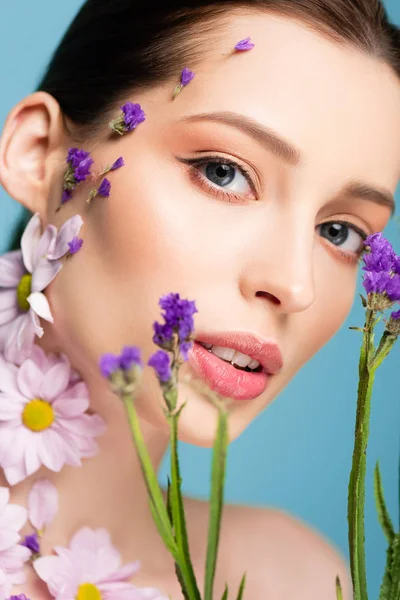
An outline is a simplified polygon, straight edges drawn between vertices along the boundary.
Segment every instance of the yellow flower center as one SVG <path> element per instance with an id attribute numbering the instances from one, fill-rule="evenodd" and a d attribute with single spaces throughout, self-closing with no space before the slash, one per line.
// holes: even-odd
<path id="1" fill-rule="evenodd" d="M 23 311 L 27 311 L 31 308 L 27 300 L 27 299 L 31 293 L 32 274 L 25 274 L 21 279 L 17 287 L 17 299 L 19 307 Z"/>
<path id="2" fill-rule="evenodd" d="M 32 400 L 25 406 L 22 417 L 23 424 L 32 431 L 39 432 L 44 430 L 50 427 L 54 421 L 54 413 L 53 409 L 49 403 L 39 398 L 36 398 Z"/>
<path id="3" fill-rule="evenodd" d="M 98 588 L 94 585 L 90 583 L 84 583 L 79 586 L 78 591 L 76 596 L 76 600 L 102 600 L 101 594 Z"/>

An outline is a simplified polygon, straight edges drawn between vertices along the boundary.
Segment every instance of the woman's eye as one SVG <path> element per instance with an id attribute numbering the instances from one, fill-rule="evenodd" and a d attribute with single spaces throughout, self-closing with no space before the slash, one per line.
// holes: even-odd
<path id="1" fill-rule="evenodd" d="M 230 201 L 257 200 L 257 194 L 250 174 L 243 166 L 218 156 L 207 157 L 187 159 L 178 159 L 182 162 L 190 166 L 190 175 L 198 184 L 213 194 L 218 198 L 224 198 Z"/>
<path id="2" fill-rule="evenodd" d="M 367 237 L 367 233 L 350 223 L 338 221 L 334 222 L 332 221 L 318 225 L 318 228 L 320 235 L 342 250 L 351 255 L 360 255 L 364 248 L 362 243 Z"/>

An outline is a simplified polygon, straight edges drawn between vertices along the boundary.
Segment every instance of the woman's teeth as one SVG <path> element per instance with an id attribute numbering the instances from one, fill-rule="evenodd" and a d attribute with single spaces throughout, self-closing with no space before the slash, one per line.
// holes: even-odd
<path id="1" fill-rule="evenodd" d="M 231 348 L 216 346 L 210 344 L 200 343 L 211 352 L 223 360 L 230 363 L 243 369 L 247 367 L 248 369 L 253 370 L 259 369 L 261 365 L 258 361 L 254 360 L 250 357 L 232 349 Z"/>

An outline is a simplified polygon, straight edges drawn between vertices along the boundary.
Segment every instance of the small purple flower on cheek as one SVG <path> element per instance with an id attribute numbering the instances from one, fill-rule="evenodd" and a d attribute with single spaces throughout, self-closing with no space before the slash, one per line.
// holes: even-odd
<path id="1" fill-rule="evenodd" d="M 119 157 L 113 164 L 110 169 L 112 171 L 120 168 L 125 165 L 125 163 L 123 157 Z"/>
<path id="2" fill-rule="evenodd" d="M 185 67 L 182 71 L 181 76 L 181 82 L 182 86 L 186 86 L 194 77 L 195 76 L 194 72 L 190 71 L 189 69 Z"/>
<path id="3" fill-rule="evenodd" d="M 110 181 L 106 178 L 104 178 L 99 187 L 97 191 L 97 194 L 103 197 L 109 197 L 110 195 L 111 185 Z"/>
<path id="4" fill-rule="evenodd" d="M 71 255 L 77 253 L 81 248 L 83 244 L 83 239 L 79 238 L 77 237 L 79 236 L 75 236 L 69 243 L 68 241 L 69 253 Z"/>
<path id="5" fill-rule="evenodd" d="M 250 50 L 256 45 L 250 41 L 250 37 L 248 37 L 244 39 L 239 41 L 235 46 L 235 50 L 240 51 L 245 51 Z"/>
<path id="6" fill-rule="evenodd" d="M 63 204 L 70 200 L 72 197 L 72 191 L 68 189 L 64 189 L 61 200 L 61 204 Z"/>

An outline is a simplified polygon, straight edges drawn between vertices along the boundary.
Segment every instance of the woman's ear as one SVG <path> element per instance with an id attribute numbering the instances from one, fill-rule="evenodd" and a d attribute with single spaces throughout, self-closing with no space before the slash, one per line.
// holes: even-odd
<path id="1" fill-rule="evenodd" d="M 11 197 L 18 201 L 33 213 L 38 212 L 44 220 L 47 210 L 47 205 L 50 193 L 50 186 L 55 170 L 58 166 L 65 139 L 62 114 L 59 104 L 52 96 L 44 92 L 37 92 L 28 96 L 17 104 L 7 117 L 0 143 L 0 182 Z"/>

